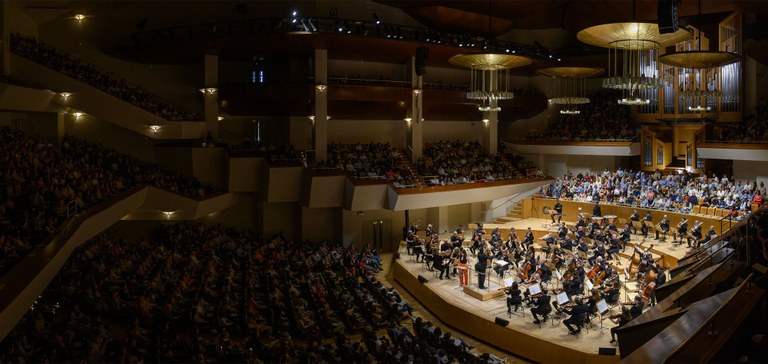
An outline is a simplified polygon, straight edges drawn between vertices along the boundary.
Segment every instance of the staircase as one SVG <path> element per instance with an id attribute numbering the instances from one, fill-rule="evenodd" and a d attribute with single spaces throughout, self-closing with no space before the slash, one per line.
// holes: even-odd
<path id="1" fill-rule="evenodd" d="M 414 187 L 420 188 L 428 186 L 428 183 L 424 179 L 418 172 L 417 167 L 413 163 L 408 156 L 404 151 L 399 151 L 400 159 L 394 165 L 400 170 L 403 175 L 409 174 L 409 175 L 413 176 L 413 181 Z"/>
<path id="2" fill-rule="evenodd" d="M 508 215 L 501 217 L 497 218 L 493 223 L 498 224 L 504 224 L 510 222 L 521 220 L 524 218 L 522 208 L 521 201 L 516 201 L 507 214 Z"/>

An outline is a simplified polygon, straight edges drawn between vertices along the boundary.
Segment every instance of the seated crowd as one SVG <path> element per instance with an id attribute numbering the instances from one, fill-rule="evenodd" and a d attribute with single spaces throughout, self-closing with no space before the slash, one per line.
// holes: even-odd
<path id="1" fill-rule="evenodd" d="M 580 114 L 554 114 L 545 130 L 527 136 L 524 140 L 557 141 L 613 141 L 636 140 L 639 136 L 639 128 L 632 128 L 629 107 L 620 105 L 616 101 L 618 94 L 612 90 L 600 90 L 590 97 L 591 103 L 579 106 Z"/>
<path id="2" fill-rule="evenodd" d="M 400 170 L 397 164 L 402 158 L 401 152 L 397 149 L 391 147 L 389 143 L 346 144 L 340 143 L 330 143 L 328 146 L 326 163 L 320 163 L 315 167 L 322 168 L 333 168 L 343 170 L 353 177 L 364 178 L 380 178 L 389 180 L 399 184 L 408 184 L 412 183 L 412 174 L 408 171 Z"/>
<path id="3" fill-rule="evenodd" d="M 489 155 L 477 141 L 471 142 L 457 140 L 453 141 L 426 142 L 424 150 L 424 154 L 418 161 L 418 171 L 421 175 L 429 178 L 428 183 L 434 185 L 447 185 L 497 180 L 502 179 L 520 178 L 525 177 L 518 169 L 519 158 L 507 158 L 504 143 L 499 145 L 499 153 L 495 155 Z"/>
<path id="4" fill-rule="evenodd" d="M 213 194 L 213 188 L 202 184 L 195 179 L 162 171 L 156 166 L 151 166 L 131 157 L 119 154 L 102 146 L 88 143 L 66 135 L 59 145 L 49 144 L 5 127 L 0 130 L 0 275 L 5 273 L 32 249 L 46 242 L 68 216 L 68 210 L 83 210 L 114 197 L 130 188 L 148 184 L 198 199 Z"/>
<path id="5" fill-rule="evenodd" d="M 764 142 L 768 141 L 768 104 L 763 98 L 757 106 L 754 114 L 747 115 L 740 121 L 736 123 L 723 123 L 723 125 L 717 125 L 714 129 L 714 135 L 708 139 L 712 141 L 723 142 L 748 143 L 755 142 Z"/>
<path id="6" fill-rule="evenodd" d="M 403 362 L 416 363 L 439 362 L 488 362 L 491 356 L 471 353 L 472 346 L 431 324 L 411 315 L 414 310 L 395 290 L 385 286 L 373 276 L 382 268 L 377 251 L 368 248 L 358 249 L 324 242 L 317 245 L 286 240 L 281 234 L 264 241 L 250 233 L 217 227 L 207 228 L 200 224 L 177 224 L 162 227 L 154 239 L 129 243 L 102 235 L 84 244 L 75 251 L 55 279 L 0 346 L 0 363 L 21 362 L 213 362 Z M 413 320 L 414 333 L 403 324 L 403 320 Z"/>
<path id="7" fill-rule="evenodd" d="M 12 52 L 26 58 L 88 84 L 105 92 L 170 121 L 193 120 L 202 120 L 201 116 L 181 109 L 164 101 L 157 96 L 137 86 L 130 85 L 125 79 L 120 78 L 109 72 L 102 71 L 86 61 L 33 37 L 15 33 L 10 36 Z"/>
<path id="8" fill-rule="evenodd" d="M 657 171 L 653 173 L 626 171 L 619 169 L 612 173 L 606 169 L 603 173 L 570 173 L 541 188 L 539 195 L 556 198 L 564 198 L 585 202 L 606 202 L 686 213 L 690 213 L 695 205 L 730 209 L 734 217 L 740 212 L 749 213 L 752 204 L 760 205 L 765 202 L 764 197 L 767 189 L 762 181 L 758 186 L 757 181 L 740 181 L 724 176 L 720 178 L 713 174 L 711 178 L 707 178 L 705 174 L 697 175 L 685 172 L 664 175 Z"/>

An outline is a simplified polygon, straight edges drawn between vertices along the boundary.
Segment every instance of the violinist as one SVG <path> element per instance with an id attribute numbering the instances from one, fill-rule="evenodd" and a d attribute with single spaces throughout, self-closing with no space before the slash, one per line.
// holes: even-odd
<path id="1" fill-rule="evenodd" d="M 583 303 L 581 299 L 576 299 L 574 307 L 570 309 L 565 308 L 563 311 L 570 316 L 569 318 L 563 321 L 563 322 L 568 329 L 570 334 L 575 335 L 581 332 L 580 326 L 585 322 L 589 307 Z"/>
<path id="2" fill-rule="evenodd" d="M 619 276 L 617 270 L 611 270 L 610 277 L 604 281 L 604 287 L 601 291 L 601 297 L 607 301 L 605 302 L 613 304 L 617 302 L 620 294 L 621 285 Z"/>
<path id="3" fill-rule="evenodd" d="M 629 309 L 622 307 L 622 312 L 618 315 L 609 317 L 612 322 L 613 322 L 619 325 L 610 329 L 611 339 L 610 343 L 615 343 L 616 341 L 615 332 L 616 334 L 617 329 L 623 326 L 633 319 Z"/>
<path id="4" fill-rule="evenodd" d="M 447 280 L 450 278 L 450 271 L 449 273 L 450 265 L 450 261 L 449 259 L 451 251 L 443 248 L 445 246 L 450 247 L 445 240 L 441 245 L 440 249 L 433 253 L 433 268 L 438 270 L 440 272 L 439 279 L 443 280 L 442 279 L 445 274 Z"/>
<path id="5" fill-rule="evenodd" d="M 434 229 L 432 224 L 428 224 L 427 228 L 425 230 L 425 236 L 429 236 L 428 237 L 435 233 L 436 233 Z"/>
<path id="6" fill-rule="evenodd" d="M 419 262 L 423 262 L 425 257 L 425 248 L 423 242 L 421 238 L 417 236 L 414 236 L 414 241 L 413 252 L 416 256 L 416 261 Z"/>
<path id="7" fill-rule="evenodd" d="M 535 307 L 531 308 L 531 312 L 534 319 L 534 324 L 540 324 L 539 315 L 543 315 L 543 320 L 546 321 L 548 316 L 552 309 L 550 304 L 551 296 L 549 295 L 546 287 L 542 287 L 542 292 L 539 294 L 535 304 Z M 533 296 L 529 296 L 532 300 Z"/>
<path id="8" fill-rule="evenodd" d="M 493 269 L 497 274 L 499 278 L 502 278 L 504 274 L 510 267 L 512 262 L 508 261 L 508 256 L 504 254 L 500 254 L 496 257 L 497 262 L 503 262 L 505 263 L 498 264 L 494 264 Z"/>
<path id="9" fill-rule="evenodd" d="M 558 247 L 556 247 L 553 252 L 551 259 L 552 263 L 555 268 L 555 269 L 559 269 L 563 266 L 565 259 L 562 249 Z"/>
<path id="10" fill-rule="evenodd" d="M 540 264 L 536 272 L 541 282 L 543 282 L 547 283 L 551 281 L 552 275 L 552 270 L 547 265 L 542 263 L 543 264 Z"/>
<path id="11" fill-rule="evenodd" d="M 463 236 L 459 235 L 458 233 L 454 232 L 451 237 L 450 240 L 451 244 L 455 247 L 462 247 L 463 245 Z"/>
<path id="12" fill-rule="evenodd" d="M 514 282 L 506 291 L 507 296 L 506 301 L 508 311 L 508 315 L 512 313 L 512 309 L 514 306 L 515 313 L 519 307 L 522 303 L 521 293 L 522 293 L 519 287 L 517 282 Z"/>
<path id="13" fill-rule="evenodd" d="M 513 226 L 510 230 L 508 240 L 508 242 L 514 242 L 516 245 L 519 240 L 518 235 L 517 237 L 516 231 L 514 227 Z"/>
<path id="14" fill-rule="evenodd" d="M 585 254 L 581 257 L 586 257 L 589 251 L 589 247 L 586 242 L 586 241 L 579 239 L 577 250 L 582 252 Z"/>

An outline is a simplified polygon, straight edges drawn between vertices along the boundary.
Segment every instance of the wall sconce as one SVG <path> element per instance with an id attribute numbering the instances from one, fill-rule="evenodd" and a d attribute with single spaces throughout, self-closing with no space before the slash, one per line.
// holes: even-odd
<path id="1" fill-rule="evenodd" d="M 412 122 L 412 118 L 408 117 L 404 118 L 403 120 L 410 124 Z"/>
<path id="2" fill-rule="evenodd" d="M 168 219 L 175 214 L 176 210 L 164 209 L 159 211 Z"/>
<path id="3" fill-rule="evenodd" d="M 86 17 L 86 15 L 82 13 L 78 13 L 74 15 L 73 18 L 79 22 L 85 19 Z"/>
<path id="4" fill-rule="evenodd" d="M 221 121 L 225 118 L 222 116 L 218 116 L 217 119 L 217 121 Z"/>
<path id="5" fill-rule="evenodd" d="M 483 119 L 481 120 L 484 124 L 488 124 L 490 120 L 488 119 Z"/>
<path id="6" fill-rule="evenodd" d="M 413 89 L 412 91 L 414 95 L 418 96 L 419 95 L 423 92 L 422 91 L 421 89 Z"/>
<path id="7" fill-rule="evenodd" d="M 151 124 L 152 125 L 148 125 L 148 126 L 153 133 L 155 134 L 159 133 L 158 132 L 162 127 L 161 125 Z"/>
<path id="8" fill-rule="evenodd" d="M 313 115 L 311 115 L 307 117 L 311 122 L 314 122 L 315 118 L 315 116 Z"/>
<path id="9" fill-rule="evenodd" d="M 315 84 L 315 88 L 318 92 L 322 92 L 321 93 L 326 91 L 328 86 L 323 84 L 317 84 L 316 86 Z"/>
<path id="10" fill-rule="evenodd" d="M 70 114 L 74 116 L 75 120 L 78 120 L 85 114 L 81 112 L 73 112 L 75 113 Z"/>
<path id="11" fill-rule="evenodd" d="M 201 88 L 199 91 L 205 95 L 214 95 L 217 93 L 218 89 L 214 87 L 209 87 L 205 88 Z"/>
<path id="12" fill-rule="evenodd" d="M 59 96 L 63 98 L 64 102 L 65 101 L 69 100 L 67 99 L 73 94 L 69 92 L 63 92 L 59 93 Z"/>

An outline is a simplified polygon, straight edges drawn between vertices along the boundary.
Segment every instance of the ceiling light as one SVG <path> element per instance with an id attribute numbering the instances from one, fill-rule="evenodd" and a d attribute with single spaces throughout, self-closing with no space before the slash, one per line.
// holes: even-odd
<path id="1" fill-rule="evenodd" d="M 619 103 L 625 105 L 636 105 L 628 100 L 643 100 L 635 97 L 639 90 L 655 89 L 664 83 L 658 76 L 658 58 L 662 47 L 666 47 L 689 39 L 691 35 L 685 30 L 681 29 L 673 33 L 659 34 L 658 24 L 642 22 L 605 23 L 578 31 L 577 38 L 587 44 L 609 49 L 608 77 L 603 80 L 603 87 L 622 90 L 623 96 Z"/>
<path id="2" fill-rule="evenodd" d="M 73 18 L 78 21 L 81 21 L 85 19 L 86 17 L 86 15 L 82 13 L 76 13 Z"/>
<path id="3" fill-rule="evenodd" d="M 327 89 L 327 85 L 321 84 L 317 84 L 316 86 L 315 84 L 315 89 L 319 92 L 325 92 Z"/>
<path id="4" fill-rule="evenodd" d="M 73 94 L 69 92 L 62 92 L 58 94 L 60 95 L 59 96 L 63 98 L 65 102 L 66 101 L 68 100 L 68 98 Z"/>
<path id="5" fill-rule="evenodd" d="M 217 93 L 218 89 L 214 87 L 206 87 L 208 88 L 203 88 L 199 89 L 200 92 L 206 95 L 213 95 Z"/>
<path id="6" fill-rule="evenodd" d="M 575 105 L 585 104 L 590 102 L 589 98 L 585 97 L 586 91 L 586 78 L 598 76 L 605 71 L 601 68 L 579 67 L 551 67 L 537 70 L 537 73 L 552 77 L 554 81 L 554 96 L 548 100 L 550 103 L 558 105 L 566 105 L 566 109 L 575 109 Z"/>
<path id="7" fill-rule="evenodd" d="M 526 57 L 499 53 L 477 53 L 473 54 L 458 54 L 449 59 L 450 64 L 470 68 L 470 91 L 466 93 L 468 99 L 480 101 L 480 111 L 499 111 L 498 101 L 514 98 L 514 94 L 510 91 L 510 77 L 509 73 L 511 69 L 531 64 L 532 60 Z"/>

